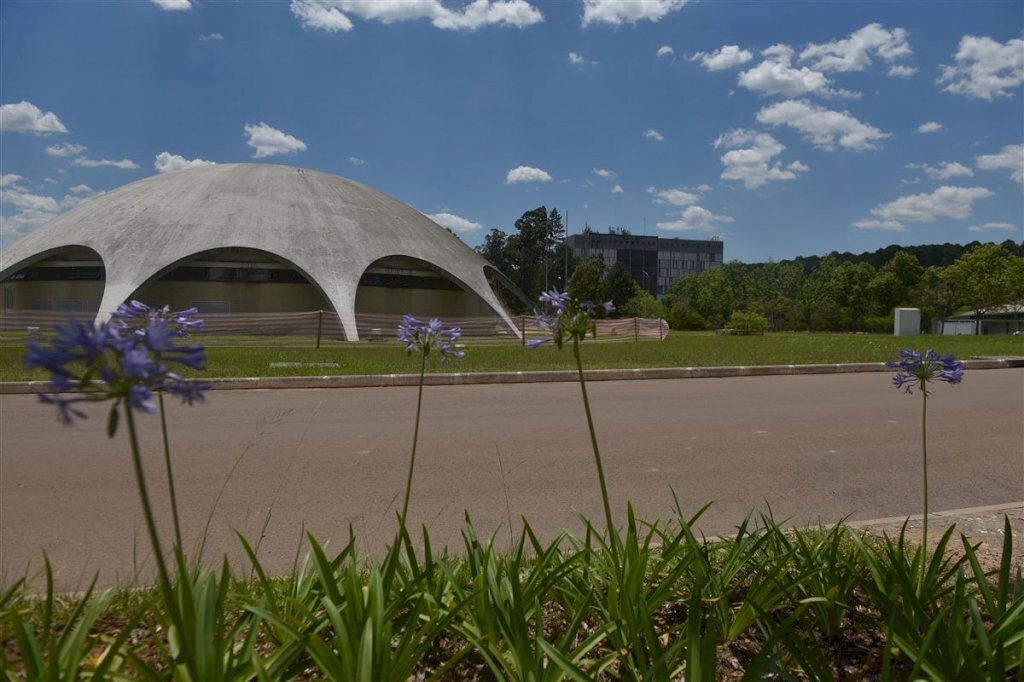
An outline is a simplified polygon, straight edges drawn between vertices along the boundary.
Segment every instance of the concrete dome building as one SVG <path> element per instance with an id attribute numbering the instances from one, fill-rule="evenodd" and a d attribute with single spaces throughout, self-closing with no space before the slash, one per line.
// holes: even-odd
<path id="1" fill-rule="evenodd" d="M 356 313 L 399 315 L 405 313 L 448 318 L 493 316 L 497 324 L 517 333 L 489 281 L 505 279 L 489 263 L 446 230 L 412 208 L 376 190 L 330 174 L 279 165 L 229 164 L 200 167 L 143 179 L 90 200 L 3 248 L 0 259 L 4 311 L 45 310 L 86 312 L 104 320 L 120 303 L 133 299 L 174 308 L 197 306 L 203 313 L 263 313 L 320 310 L 335 311 L 346 340 L 358 340 Z"/>

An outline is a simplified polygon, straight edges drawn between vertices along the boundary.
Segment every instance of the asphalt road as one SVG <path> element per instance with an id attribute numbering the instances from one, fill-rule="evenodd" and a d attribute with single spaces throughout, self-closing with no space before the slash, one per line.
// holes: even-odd
<path id="1" fill-rule="evenodd" d="M 920 395 L 908 396 L 890 387 L 888 373 L 601 382 L 589 385 L 613 505 L 622 519 L 629 499 L 641 518 L 671 517 L 673 489 L 687 514 L 714 500 L 699 527 L 707 534 L 727 533 L 753 508 L 802 523 L 897 516 L 921 512 Z M 188 549 L 206 534 L 205 558 L 213 563 L 226 553 L 236 566 L 245 566 L 234 529 L 258 545 L 266 569 L 280 573 L 291 567 L 305 529 L 338 547 L 352 528 L 364 550 L 376 550 L 392 536 L 406 475 L 416 400 L 415 387 L 332 390 L 216 391 L 204 406 L 169 408 L 176 483 Z M 481 534 L 496 531 L 502 543 L 524 515 L 541 535 L 551 537 L 561 528 L 580 530 L 577 511 L 599 523 L 603 515 L 578 384 L 559 384 L 443 386 L 426 388 L 410 522 L 429 526 L 433 546 L 458 548 L 466 510 Z M 79 589 L 99 570 L 102 584 L 127 583 L 152 569 L 124 431 L 108 441 L 102 408 L 92 409 L 90 419 L 71 428 L 59 427 L 52 410 L 26 395 L 0 397 L 0 585 L 26 574 L 38 576 L 44 550 L 58 572 L 60 588 Z M 929 464 L 933 511 L 1024 499 L 1024 369 L 971 371 L 960 386 L 937 385 L 929 402 Z M 142 416 L 144 457 L 165 540 L 171 533 L 157 417 Z"/>

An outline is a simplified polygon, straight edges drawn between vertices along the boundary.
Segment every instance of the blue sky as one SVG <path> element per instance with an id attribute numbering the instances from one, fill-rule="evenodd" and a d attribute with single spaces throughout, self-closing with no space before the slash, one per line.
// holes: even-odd
<path id="1" fill-rule="evenodd" d="M 0 208 L 3 244 L 97 194 L 148 176 L 200 163 L 284 163 L 334 173 L 382 190 L 453 228 L 472 247 L 493 227 L 510 232 L 517 216 L 541 204 L 567 215 L 570 232 L 616 226 L 653 235 L 725 239 L 726 260 L 759 261 L 838 251 L 870 251 L 886 245 L 1021 239 L 1024 210 L 1024 2 L 686 2 L 682 0 L 372 0 L 59 2 L 4 0 L 0 4 Z"/>

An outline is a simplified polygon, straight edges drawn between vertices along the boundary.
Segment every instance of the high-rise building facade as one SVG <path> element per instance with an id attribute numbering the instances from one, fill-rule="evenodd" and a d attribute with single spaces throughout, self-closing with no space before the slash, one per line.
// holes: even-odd
<path id="1" fill-rule="evenodd" d="M 672 281 L 680 277 L 697 274 L 706 270 L 721 267 L 723 263 L 724 243 L 718 236 L 707 240 L 700 240 L 633 235 L 623 232 L 613 232 L 608 234 L 586 231 L 582 234 L 568 236 L 567 242 L 576 257 L 582 259 L 600 256 L 608 268 L 619 262 L 624 264 L 635 281 L 644 289 L 656 297 L 666 294 Z"/>

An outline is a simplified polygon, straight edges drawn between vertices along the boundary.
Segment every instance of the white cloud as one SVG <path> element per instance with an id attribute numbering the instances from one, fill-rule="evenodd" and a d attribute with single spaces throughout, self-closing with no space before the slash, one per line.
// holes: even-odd
<path id="1" fill-rule="evenodd" d="M 169 11 L 173 11 L 190 10 L 192 7 L 190 0 L 152 0 L 153 4 L 158 6 L 162 9 Z"/>
<path id="2" fill-rule="evenodd" d="M 434 214 L 427 214 L 427 217 L 442 226 L 450 229 L 456 232 L 474 232 L 482 229 L 483 225 L 448 212 L 442 212 Z"/>
<path id="3" fill-rule="evenodd" d="M 54 112 L 44 112 L 28 101 L 23 101 L 15 104 L 5 104 L 0 107 L 0 131 L 44 134 L 69 132 Z"/>
<path id="4" fill-rule="evenodd" d="M 968 188 L 951 186 L 942 186 L 930 194 L 926 193 L 905 196 L 871 209 L 870 213 L 883 220 L 918 222 L 933 222 L 939 217 L 962 219 L 970 215 L 974 202 L 995 195 L 990 190 L 979 187 Z"/>
<path id="5" fill-rule="evenodd" d="M 672 188 L 660 190 L 653 187 L 646 188 L 647 193 L 654 196 L 654 202 L 661 204 L 668 204 L 676 206 L 685 206 L 695 204 L 700 198 L 698 194 L 681 189 Z"/>
<path id="6" fill-rule="evenodd" d="M 596 65 L 599 63 L 596 61 L 592 61 L 588 60 L 581 55 L 575 52 L 569 52 L 568 57 L 571 64 L 576 65 L 583 66 L 592 65 Z"/>
<path id="7" fill-rule="evenodd" d="M 1007 222 L 987 222 L 980 225 L 972 225 L 968 227 L 968 230 L 974 232 L 983 232 L 997 230 L 1014 231 L 1018 229 L 1015 224 Z"/>
<path id="8" fill-rule="evenodd" d="M 711 53 L 699 52 L 690 57 L 690 61 L 700 61 L 703 67 L 709 71 L 718 71 L 734 67 L 750 61 L 753 57 L 752 52 L 742 49 L 736 45 L 726 45 Z"/>
<path id="9" fill-rule="evenodd" d="M 663 45 L 658 48 L 657 53 L 657 57 L 663 57 L 673 55 L 675 51 L 671 46 L 667 45 Z"/>
<path id="10" fill-rule="evenodd" d="M 542 169 L 528 166 L 520 166 L 508 171 L 506 178 L 506 184 L 510 184 L 532 182 L 547 182 L 552 180 L 552 176 Z"/>
<path id="11" fill-rule="evenodd" d="M 83 145 L 67 143 L 69 144 L 60 144 L 47 146 L 45 151 L 47 155 L 58 157 L 63 157 L 74 156 L 82 153 L 87 150 L 87 147 Z"/>
<path id="12" fill-rule="evenodd" d="M 199 158 L 189 160 L 179 155 L 174 155 L 164 151 L 157 155 L 154 160 L 154 168 L 160 174 L 168 173 L 195 167 L 211 165 L 216 165 L 216 162 L 206 160 Z"/>
<path id="13" fill-rule="evenodd" d="M 730 216 L 714 214 L 710 210 L 694 205 L 688 207 L 681 212 L 679 219 L 668 222 L 658 222 L 656 227 L 669 231 L 701 231 L 710 232 L 714 231 L 720 227 L 714 223 L 731 223 L 735 220 Z"/>
<path id="14" fill-rule="evenodd" d="M 793 97 L 809 94 L 828 95 L 833 92 L 829 87 L 830 81 L 821 73 L 805 67 L 793 68 L 787 61 L 765 60 L 756 66 L 739 74 L 737 84 L 751 91 L 772 95 L 780 94 L 789 97 Z"/>
<path id="15" fill-rule="evenodd" d="M 914 168 L 921 169 L 929 178 L 943 180 L 959 176 L 973 176 L 973 171 L 967 167 L 957 162 L 942 162 L 935 166 L 927 164 L 907 164 L 907 168 Z"/>
<path id="16" fill-rule="evenodd" d="M 912 51 L 906 39 L 907 35 L 906 29 L 896 28 L 890 31 L 877 23 L 872 23 L 856 31 L 846 38 L 833 41 L 828 43 L 808 45 L 800 54 L 800 62 L 811 62 L 810 66 L 817 71 L 853 72 L 862 71 L 872 63 L 871 56 L 877 56 L 888 62 L 911 55 Z"/>
<path id="17" fill-rule="evenodd" d="M 620 194 L 624 192 L 624 190 L 620 184 L 616 184 L 611 190 L 610 192 L 613 194 Z"/>
<path id="18" fill-rule="evenodd" d="M 730 150 L 721 157 L 721 163 L 726 167 L 720 177 L 727 180 L 741 180 L 748 189 L 757 188 L 770 181 L 781 181 L 792 180 L 797 177 L 796 173 L 810 169 L 798 161 L 792 163 L 784 170 L 781 161 L 771 161 L 785 150 L 785 146 L 780 143 L 770 134 L 741 129 L 737 129 L 721 135 L 714 143 L 715 148 L 724 147 Z"/>
<path id="19" fill-rule="evenodd" d="M 847 112 L 842 112 L 826 109 L 803 100 L 788 100 L 761 109 L 757 115 L 757 120 L 764 124 L 789 126 L 797 130 L 817 147 L 829 150 L 834 149 L 836 144 L 846 149 L 863 150 L 876 148 L 878 141 L 891 135 L 860 121 Z"/>
<path id="20" fill-rule="evenodd" d="M 912 78 L 919 70 L 915 67 L 900 65 L 894 65 L 888 70 L 888 75 L 892 77 L 905 78 Z"/>
<path id="21" fill-rule="evenodd" d="M 264 158 L 269 156 L 296 153 L 307 149 L 306 144 L 295 137 L 261 122 L 257 125 L 245 124 L 244 131 L 248 137 L 247 144 L 256 150 L 253 158 Z"/>
<path id="22" fill-rule="evenodd" d="M 363 159 L 353 156 L 347 158 L 352 165 L 357 166 L 365 165 L 367 162 Z"/>
<path id="23" fill-rule="evenodd" d="M 652 128 L 647 130 L 642 133 L 643 137 L 654 140 L 658 142 L 663 142 L 665 139 L 663 135 L 658 131 Z"/>
<path id="24" fill-rule="evenodd" d="M 300 22 L 305 29 L 319 30 L 335 34 L 338 30 L 347 32 L 353 29 L 353 25 L 350 19 L 335 7 L 329 7 L 326 3 L 313 0 L 292 0 L 290 8 L 293 14 Z"/>
<path id="25" fill-rule="evenodd" d="M 375 20 L 385 24 L 403 21 L 427 19 L 437 28 L 445 30 L 474 30 L 488 25 L 501 24 L 522 28 L 544 21 L 542 13 L 525 0 L 473 0 L 458 10 L 449 9 L 439 0 L 292 0 L 290 7 L 292 12 L 306 29 L 322 30 L 328 32 L 349 31 L 354 27 L 348 13 L 368 21 Z"/>
<path id="26" fill-rule="evenodd" d="M 601 168 L 595 168 L 591 170 L 593 174 L 605 179 L 611 179 L 617 177 L 617 173 L 613 171 L 607 169 Z"/>
<path id="27" fill-rule="evenodd" d="M 922 124 L 916 129 L 918 133 L 924 134 L 937 132 L 942 129 L 943 126 L 939 123 L 935 122 L 927 122 Z"/>
<path id="28" fill-rule="evenodd" d="M 1012 179 L 1018 182 L 1024 183 L 1024 145 L 1005 145 L 999 153 L 991 155 L 984 155 L 976 157 L 976 167 L 983 170 L 1010 169 Z"/>
<path id="29" fill-rule="evenodd" d="M 0 203 L 11 205 L 18 209 L 56 214 L 59 210 L 59 202 L 52 197 L 37 195 L 32 193 L 16 184 L 12 183 L 0 188 Z"/>
<path id="30" fill-rule="evenodd" d="M 223 41 L 223 35 L 219 33 L 210 33 L 199 36 L 199 40 L 203 42 L 209 42 L 213 41 L 216 42 Z"/>
<path id="31" fill-rule="evenodd" d="M 96 167 L 112 167 L 127 170 L 133 170 L 139 168 L 138 164 L 129 159 L 116 160 L 104 159 L 91 159 L 84 157 L 79 157 L 72 160 L 71 164 L 81 167 L 91 168 Z"/>
<path id="32" fill-rule="evenodd" d="M 582 24 L 585 28 L 592 23 L 605 23 L 616 26 L 626 23 L 634 24 L 643 20 L 658 22 L 669 13 L 680 9 L 687 4 L 690 0 L 584 0 L 584 12 Z"/>
<path id="33" fill-rule="evenodd" d="M 1002 44 L 990 38 L 967 35 L 962 38 L 957 52 L 954 56 L 956 64 L 951 66 L 943 65 L 938 83 L 948 83 L 944 91 L 991 101 L 995 97 L 1008 97 L 1012 95 L 1011 91 L 1024 83 L 1024 39 L 1012 39 Z"/>
<path id="34" fill-rule="evenodd" d="M 7 243 L 29 232 L 52 219 L 61 213 L 99 194 L 84 184 L 70 188 L 69 193 L 59 200 L 54 197 L 34 194 L 16 183 L 23 177 L 15 174 L 5 174 L 0 177 L 0 203 L 13 207 L 18 210 L 12 215 L 0 215 L 0 243 Z"/>
<path id="35" fill-rule="evenodd" d="M 855 227 L 862 230 L 873 230 L 896 231 L 901 232 L 906 230 L 903 224 L 895 220 L 882 220 L 870 219 L 857 221 L 851 224 Z"/>
<path id="36" fill-rule="evenodd" d="M 30 232 L 58 215 L 54 213 L 32 209 L 24 209 L 12 215 L 0 215 L 0 245 L 9 243 Z M 1 196 L 4 191 L 0 191 Z"/>

